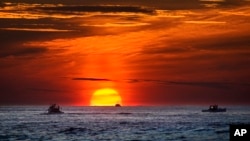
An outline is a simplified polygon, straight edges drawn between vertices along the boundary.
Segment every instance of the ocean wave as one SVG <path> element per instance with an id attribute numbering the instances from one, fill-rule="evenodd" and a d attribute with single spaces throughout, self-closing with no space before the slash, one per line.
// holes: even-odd
<path id="1" fill-rule="evenodd" d="M 134 114 L 129 112 L 123 112 L 115 113 L 111 112 L 113 113 L 105 112 L 87 112 L 89 113 L 83 112 L 79 112 L 75 113 L 64 113 L 64 115 L 129 115 Z M 44 113 L 40 113 L 40 115 L 58 115 L 56 114 L 52 114 Z"/>
<path id="2" fill-rule="evenodd" d="M 215 131 L 215 133 L 220 134 L 229 133 L 229 130 L 218 130 L 220 131 Z"/>
<path id="3" fill-rule="evenodd" d="M 124 112 L 115 113 L 111 112 L 110 113 L 108 112 L 91 112 L 87 113 L 85 112 L 83 113 L 66 113 L 64 114 L 68 114 L 72 115 L 70 114 L 75 115 L 100 115 L 98 114 L 103 115 L 103 114 L 106 115 L 112 115 L 116 114 L 121 115 L 129 115 L 134 113 Z"/>
<path id="4" fill-rule="evenodd" d="M 224 127 L 230 125 L 228 123 L 216 122 L 211 122 L 213 123 L 209 123 L 206 125 L 213 128 Z"/>
<path id="5" fill-rule="evenodd" d="M 13 140 L 21 140 L 19 141 L 23 140 L 22 141 L 29 139 L 29 136 L 25 135 L 26 134 L 20 135 L 21 134 L 13 135 L 15 134 L 11 135 L 0 135 L 0 139 L 1 141 L 5 141 L 6 139 L 6 141 Z"/>
<path id="6" fill-rule="evenodd" d="M 124 112 L 120 112 L 122 113 L 118 113 L 116 114 L 125 115 L 129 115 L 133 113 Z"/>
<path id="7" fill-rule="evenodd" d="M 64 129 L 58 132 L 59 133 L 71 134 L 75 134 L 81 132 L 85 132 L 89 129 L 85 128 L 81 128 L 77 127 L 79 128 L 74 127 L 71 127 Z"/>

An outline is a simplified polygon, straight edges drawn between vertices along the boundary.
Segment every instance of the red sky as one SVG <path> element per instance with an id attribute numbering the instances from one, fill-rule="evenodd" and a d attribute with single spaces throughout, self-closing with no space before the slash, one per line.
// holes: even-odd
<path id="1" fill-rule="evenodd" d="M 148 2 L 141 1 L 126 3 L 118 2 L 119 6 L 111 6 L 115 1 L 105 2 L 110 6 L 105 6 L 97 0 L 88 6 L 84 3 L 74 5 L 58 4 L 49 4 L 37 5 L 25 3 L 0 3 L 0 104 L 5 105 L 49 104 L 56 103 L 71 105 L 89 105 L 92 95 L 96 90 L 104 88 L 112 88 L 118 91 L 121 96 L 123 105 L 150 105 L 217 104 L 249 104 L 250 92 L 250 65 L 250 41 L 249 4 L 245 1 L 238 2 L 233 0 L 214 2 L 205 2 L 193 1 L 188 4 L 169 0 L 169 5 L 158 3 L 154 5 Z"/>

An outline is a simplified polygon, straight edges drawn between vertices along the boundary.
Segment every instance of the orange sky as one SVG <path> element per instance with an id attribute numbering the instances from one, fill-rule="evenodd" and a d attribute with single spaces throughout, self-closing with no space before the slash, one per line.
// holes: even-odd
<path id="1" fill-rule="evenodd" d="M 199 7 L 191 7 L 200 3 L 184 7 L 174 3 L 172 8 L 162 6 L 156 7 L 146 7 L 122 5 L 114 7 L 110 5 L 106 7 L 99 6 L 89 7 L 82 5 L 68 7 L 64 4 L 59 5 L 64 10 L 59 10 L 57 5 L 53 4 L 40 5 L 28 4 L 4 3 L 0 4 L 0 44 L 1 48 L 0 57 L 0 104 L 45 104 L 58 103 L 68 105 L 89 105 L 93 94 L 96 90 L 104 88 L 112 88 L 119 92 L 123 105 L 130 106 L 134 105 L 205 104 L 249 104 L 250 81 L 249 83 L 250 61 L 250 38 L 249 5 L 245 3 L 234 5 L 228 5 L 229 1 L 213 5 L 204 5 L 203 1 Z M 145 5 L 150 6 L 147 2 Z"/>

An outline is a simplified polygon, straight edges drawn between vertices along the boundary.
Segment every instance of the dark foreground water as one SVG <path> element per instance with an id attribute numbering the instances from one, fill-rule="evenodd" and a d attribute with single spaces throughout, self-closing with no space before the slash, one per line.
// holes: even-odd
<path id="1" fill-rule="evenodd" d="M 129 141 L 142 140 L 165 141 L 215 141 L 229 141 L 229 124 L 250 123 L 250 107 L 227 107 L 228 111 L 224 113 L 202 113 L 200 110 L 208 107 L 194 107 L 190 106 L 182 107 L 119 107 L 63 107 L 64 114 L 56 115 L 49 115 L 45 114 L 47 107 L 41 106 L 32 107 L 30 106 L 2 106 L 0 109 L 0 141 L 19 140 L 25 141 L 28 140 L 37 141 L 41 140 L 56 141 L 64 141 L 111 140 L 125 140 Z"/>

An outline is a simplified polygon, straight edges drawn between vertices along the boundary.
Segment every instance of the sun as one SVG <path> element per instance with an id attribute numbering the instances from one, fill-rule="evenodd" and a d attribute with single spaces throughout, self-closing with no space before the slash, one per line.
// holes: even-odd
<path id="1" fill-rule="evenodd" d="M 114 106 L 115 104 L 119 104 L 121 105 L 122 98 L 121 97 L 117 91 L 113 89 L 109 88 L 102 88 L 104 89 L 99 89 L 94 92 L 91 99 L 90 104 L 90 106 Z"/>

